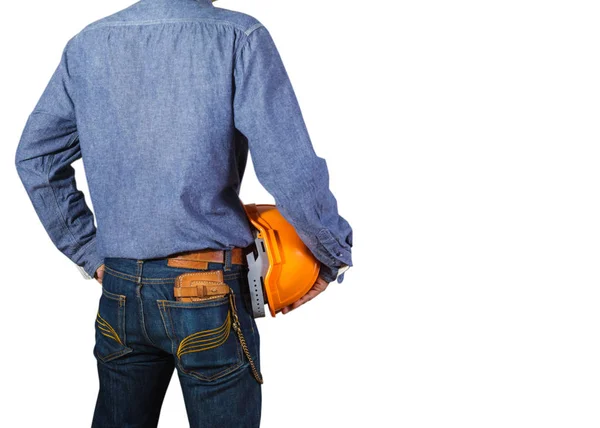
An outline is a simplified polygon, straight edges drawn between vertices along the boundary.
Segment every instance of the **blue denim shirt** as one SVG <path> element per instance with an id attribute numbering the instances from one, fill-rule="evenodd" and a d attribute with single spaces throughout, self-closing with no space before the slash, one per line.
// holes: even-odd
<path id="1" fill-rule="evenodd" d="M 215 7 L 210 0 L 141 0 L 118 12 L 89 24 L 67 42 L 56 70 L 27 121 L 16 152 L 16 169 L 40 219 L 56 247 L 91 277 L 106 257 L 147 258 L 163 257 L 177 252 L 207 248 L 218 249 L 249 246 L 253 241 L 251 228 L 238 195 L 249 150 L 260 182 L 273 197 L 281 213 L 293 225 L 308 248 L 322 263 L 322 277 L 333 282 L 340 266 L 351 265 L 352 228 L 338 213 L 336 200 L 330 190 L 326 161 L 315 154 L 293 89 L 269 30 L 254 17 L 239 12 Z M 76 184 L 72 162 L 82 159 L 94 211 L 93 215 Z"/>

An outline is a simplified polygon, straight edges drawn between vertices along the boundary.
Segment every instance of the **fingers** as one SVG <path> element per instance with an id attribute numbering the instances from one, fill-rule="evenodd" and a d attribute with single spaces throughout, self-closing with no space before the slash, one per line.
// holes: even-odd
<path id="1" fill-rule="evenodd" d="M 103 276 L 104 272 L 104 269 L 105 265 L 103 264 L 96 270 L 95 274 L 95 278 L 101 285 L 102 283 Z"/>
<path id="2" fill-rule="evenodd" d="M 306 303 L 314 298 L 326 289 L 329 283 L 319 277 L 316 281 L 312 288 L 303 296 L 295 302 L 281 309 L 282 314 L 286 314 L 291 311 Z"/>

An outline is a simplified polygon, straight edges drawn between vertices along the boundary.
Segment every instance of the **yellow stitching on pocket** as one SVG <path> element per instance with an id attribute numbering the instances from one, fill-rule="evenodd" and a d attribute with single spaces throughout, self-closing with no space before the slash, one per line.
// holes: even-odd
<path id="1" fill-rule="evenodd" d="M 219 335 L 223 333 L 227 326 L 227 319 L 224 324 L 217 328 L 209 330 L 206 330 L 194 333 L 188 336 L 181 341 L 180 346 L 184 346 L 188 343 L 193 341 L 198 338 L 207 336 L 211 334 L 215 335 Z"/>
<path id="2" fill-rule="evenodd" d="M 103 335 L 112 339 L 116 341 L 120 344 L 122 345 L 122 342 L 119 336 L 111 325 L 105 320 L 100 316 L 99 311 L 97 314 L 97 320 L 100 331 Z"/>
<path id="3" fill-rule="evenodd" d="M 219 327 L 194 333 L 187 336 L 181 341 L 177 351 L 177 357 L 179 358 L 184 354 L 194 352 L 200 352 L 215 348 L 223 344 L 228 339 L 231 328 L 231 319 L 230 312 L 228 311 L 225 322 Z"/>

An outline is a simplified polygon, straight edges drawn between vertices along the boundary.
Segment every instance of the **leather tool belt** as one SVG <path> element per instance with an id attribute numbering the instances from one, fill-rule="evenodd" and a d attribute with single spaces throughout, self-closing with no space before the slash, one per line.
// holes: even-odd
<path id="1" fill-rule="evenodd" d="M 208 269 L 208 262 L 221 263 L 225 263 L 225 250 L 212 250 L 208 249 L 206 250 L 188 251 L 175 254 L 167 257 L 167 262 L 168 266 L 197 269 Z M 246 264 L 246 260 L 244 254 L 244 249 L 236 247 L 231 250 L 231 264 Z"/>
<path id="2" fill-rule="evenodd" d="M 219 298 L 225 296 L 229 291 L 229 286 L 224 283 L 222 270 L 204 271 L 180 274 L 175 279 L 174 294 L 176 301 L 185 301 L 189 302 L 206 300 Z"/>
<path id="3" fill-rule="evenodd" d="M 180 252 L 167 257 L 167 265 L 180 268 L 196 269 L 203 270 L 199 272 L 183 273 L 175 278 L 174 293 L 176 300 L 190 302 L 222 297 L 227 294 L 229 287 L 223 282 L 223 270 L 208 270 L 208 263 L 226 263 L 225 257 L 226 251 L 206 249 L 202 250 Z M 230 264 L 245 264 L 244 249 L 236 247 L 230 250 L 231 257 Z"/>

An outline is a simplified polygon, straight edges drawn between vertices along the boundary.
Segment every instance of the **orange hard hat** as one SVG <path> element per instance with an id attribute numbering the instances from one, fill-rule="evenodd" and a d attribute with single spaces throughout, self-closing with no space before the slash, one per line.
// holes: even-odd
<path id="1" fill-rule="evenodd" d="M 302 241 L 291 224 L 284 218 L 275 205 L 265 204 L 245 204 L 244 208 L 251 223 L 256 229 L 255 233 L 256 253 L 248 254 L 249 276 L 249 282 L 252 290 L 253 310 L 256 316 L 264 316 L 264 303 L 261 314 L 260 304 L 265 296 L 271 314 L 274 318 L 276 313 L 284 307 L 296 301 L 306 294 L 313 286 L 318 276 L 320 269 L 320 263 Z M 256 261 L 261 255 L 266 253 L 268 262 L 257 265 Z M 262 285 L 264 295 L 260 296 L 259 291 Z"/>

